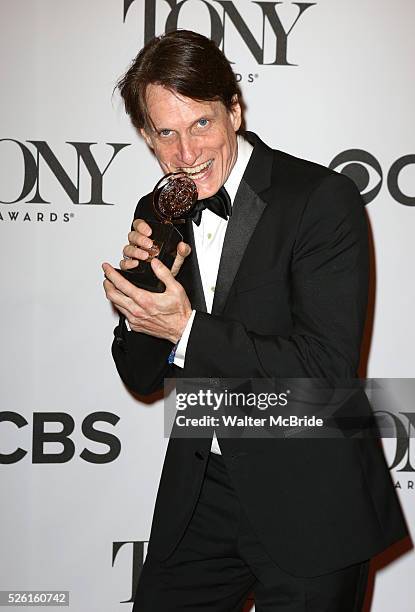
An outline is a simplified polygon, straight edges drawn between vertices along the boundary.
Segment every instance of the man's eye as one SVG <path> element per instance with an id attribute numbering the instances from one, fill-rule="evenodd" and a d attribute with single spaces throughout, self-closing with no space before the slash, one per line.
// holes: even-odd
<path id="1" fill-rule="evenodd" d="M 198 125 L 201 127 L 206 127 L 208 125 L 209 121 L 205 118 L 202 118 L 198 120 Z"/>
<path id="2" fill-rule="evenodd" d="M 166 129 L 161 129 L 159 133 L 160 135 L 165 137 L 170 135 L 171 131 L 172 130 Z"/>

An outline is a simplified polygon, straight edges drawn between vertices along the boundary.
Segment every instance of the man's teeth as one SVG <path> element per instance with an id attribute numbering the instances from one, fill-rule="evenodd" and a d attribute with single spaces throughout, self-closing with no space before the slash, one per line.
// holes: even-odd
<path id="1" fill-rule="evenodd" d="M 213 160 L 208 160 L 208 161 L 196 167 L 192 168 L 181 168 L 181 170 L 187 174 L 191 175 L 195 175 L 201 172 L 207 168 L 211 165 Z"/>

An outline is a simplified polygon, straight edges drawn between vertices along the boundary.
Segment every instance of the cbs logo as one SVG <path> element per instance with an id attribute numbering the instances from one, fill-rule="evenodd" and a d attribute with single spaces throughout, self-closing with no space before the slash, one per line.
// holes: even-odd
<path id="1" fill-rule="evenodd" d="M 366 151 L 361 149 L 349 149 L 337 155 L 330 164 L 329 168 L 346 175 L 354 181 L 358 188 L 366 205 L 373 201 L 380 191 L 383 183 L 384 177 L 380 163 L 373 155 Z M 402 181 L 401 173 L 406 170 L 410 166 L 415 164 L 415 154 L 408 154 L 397 159 L 390 168 L 386 180 L 388 189 L 391 195 L 397 202 L 406 206 L 415 206 L 415 197 L 404 192 L 400 180 Z"/>
<path id="2" fill-rule="evenodd" d="M 76 449 L 75 444 L 71 437 L 75 429 L 75 422 L 71 414 L 60 412 L 34 412 L 31 430 L 31 458 L 33 464 L 68 463 L 75 455 Z M 103 452 L 96 452 L 86 446 L 79 454 L 80 458 L 87 462 L 95 464 L 103 464 L 115 461 L 121 452 L 121 443 L 118 437 L 102 428 L 96 423 L 103 423 L 115 427 L 120 419 L 117 415 L 109 412 L 100 411 L 86 415 L 81 424 L 81 431 L 86 440 L 108 448 Z M 18 442 L 10 445 L 9 436 L 3 436 L 3 442 L 0 448 L 0 464 L 15 464 L 24 458 L 28 453 L 26 449 L 18 446 Z M 25 417 L 18 413 L 10 411 L 2 411 L 0 415 L 0 424 L 5 423 L 2 428 L 11 424 L 19 430 L 29 425 Z M 48 431 L 51 426 L 53 430 Z M 51 443 L 54 447 L 50 449 Z M 9 445 L 8 449 L 3 447 Z"/>

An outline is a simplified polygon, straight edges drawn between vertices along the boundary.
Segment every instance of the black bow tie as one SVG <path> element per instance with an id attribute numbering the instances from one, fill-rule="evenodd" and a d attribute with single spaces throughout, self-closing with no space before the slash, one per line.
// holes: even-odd
<path id="1" fill-rule="evenodd" d="M 208 209 L 222 218 L 226 220 L 232 215 L 232 207 L 230 198 L 223 185 L 215 195 L 205 199 L 197 201 L 192 211 L 191 218 L 194 223 L 199 226 L 200 224 L 203 210 Z"/>

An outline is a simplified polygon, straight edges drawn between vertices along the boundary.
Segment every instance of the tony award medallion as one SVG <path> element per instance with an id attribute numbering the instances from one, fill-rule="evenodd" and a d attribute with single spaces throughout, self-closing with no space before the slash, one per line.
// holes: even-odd
<path id="1" fill-rule="evenodd" d="M 178 244 L 184 238 L 176 226 L 184 223 L 191 212 L 198 198 L 198 193 L 196 185 L 193 180 L 182 172 L 168 173 L 159 180 L 153 191 L 152 202 L 155 215 L 159 221 L 146 220 L 153 230 L 150 239 L 154 242 L 148 258 L 144 261 L 140 260 L 138 266 L 130 270 L 118 270 L 124 277 L 136 286 L 152 292 L 164 292 L 166 286 L 155 276 L 150 263 L 153 257 L 158 257 L 170 270 L 175 259 Z"/>

